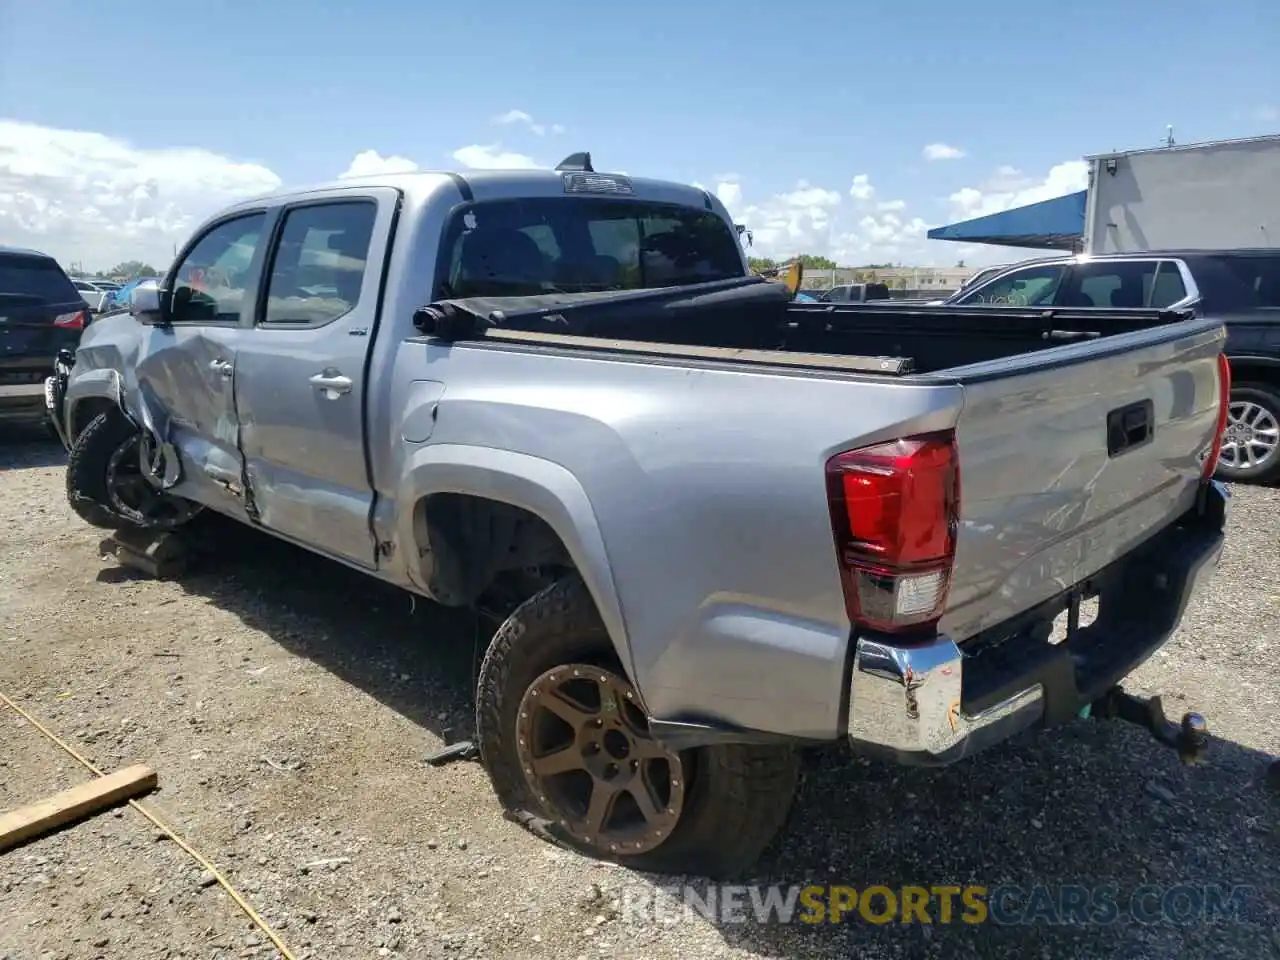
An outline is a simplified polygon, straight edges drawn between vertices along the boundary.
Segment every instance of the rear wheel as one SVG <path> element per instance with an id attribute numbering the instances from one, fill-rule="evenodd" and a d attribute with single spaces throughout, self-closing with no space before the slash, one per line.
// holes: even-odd
<path id="1" fill-rule="evenodd" d="M 701 874 L 723 879 L 740 875 L 754 864 L 784 823 L 798 782 L 798 756 L 788 748 L 727 745 L 675 752 L 653 738 L 638 694 L 618 662 L 590 594 L 576 574 L 549 587 L 521 605 L 497 632 L 481 667 L 476 713 L 481 755 L 499 799 L 507 809 L 545 817 L 557 838 L 586 854 L 650 871 Z"/>
<path id="2" fill-rule="evenodd" d="M 1261 482 L 1280 477 L 1280 390 L 1268 384 L 1243 383 L 1232 388 L 1228 408 L 1228 416 L 1217 473 L 1220 478 L 1230 481 Z"/>
<path id="3" fill-rule="evenodd" d="M 198 505 L 163 492 L 151 484 L 142 471 L 142 433 L 117 409 L 113 408 L 96 416 L 74 440 L 68 460 L 66 479 L 67 499 L 74 512 L 87 523 L 103 529 L 117 529 L 130 526 L 148 529 L 170 529 L 186 522 L 199 510 Z"/>

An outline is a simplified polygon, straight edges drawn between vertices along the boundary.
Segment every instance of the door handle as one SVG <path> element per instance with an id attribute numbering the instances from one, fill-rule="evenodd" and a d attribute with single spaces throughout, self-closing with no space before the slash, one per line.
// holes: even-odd
<path id="1" fill-rule="evenodd" d="M 327 370 L 322 373 L 311 376 L 308 381 L 319 390 L 323 391 L 329 399 L 335 399 L 340 396 L 351 392 L 353 384 L 352 380 L 336 371 Z"/>
<path id="2" fill-rule="evenodd" d="M 233 366 L 231 362 L 227 360 L 219 358 L 210 362 L 209 366 L 211 370 L 226 378 L 231 378 L 233 371 Z"/>

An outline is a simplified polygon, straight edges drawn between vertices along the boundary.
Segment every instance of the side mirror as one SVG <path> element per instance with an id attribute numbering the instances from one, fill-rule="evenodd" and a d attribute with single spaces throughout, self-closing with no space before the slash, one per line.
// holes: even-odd
<path id="1" fill-rule="evenodd" d="M 130 295 L 130 312 L 139 322 L 152 324 L 163 323 L 161 300 L 161 292 L 158 285 L 155 281 L 145 281 L 134 288 Z"/>

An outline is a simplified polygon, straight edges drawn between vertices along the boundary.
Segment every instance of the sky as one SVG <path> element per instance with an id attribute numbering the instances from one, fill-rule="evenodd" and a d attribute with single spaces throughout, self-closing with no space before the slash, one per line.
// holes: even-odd
<path id="1" fill-rule="evenodd" d="M 925 239 L 928 228 L 1084 188 L 1086 154 L 1160 145 L 1170 124 L 1179 143 L 1280 133 L 1280 4 L 1273 0 L 1079 0 L 1069 5 L 991 0 L 958 3 L 813 0 L 797 7 L 740 0 L 649 0 L 642 4 L 502 0 L 443 6 L 407 0 L 203 0 L 199 2 L 0 0 L 0 243 L 35 247 L 91 271 L 136 257 L 162 268 L 203 218 L 242 197 L 365 171 L 553 166 L 572 151 L 590 150 L 596 168 L 676 180 L 712 188 L 754 235 L 754 255 L 821 254 L 845 265 L 892 262 L 939 266 L 1008 262 L 1023 252 Z"/>

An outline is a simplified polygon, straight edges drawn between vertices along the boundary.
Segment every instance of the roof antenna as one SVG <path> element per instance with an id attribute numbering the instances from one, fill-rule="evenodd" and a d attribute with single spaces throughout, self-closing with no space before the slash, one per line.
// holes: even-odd
<path id="1" fill-rule="evenodd" d="M 1175 146 L 1175 141 L 1173 131 L 1173 125 L 1169 124 L 1167 127 L 1165 147 L 1171 147 Z"/>
<path id="2" fill-rule="evenodd" d="M 580 152 L 571 154 L 567 157 L 556 167 L 556 171 L 565 172 L 573 171 L 584 172 L 595 172 L 592 166 L 590 152 Z"/>

